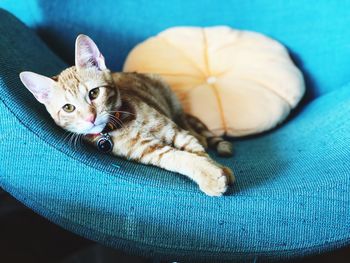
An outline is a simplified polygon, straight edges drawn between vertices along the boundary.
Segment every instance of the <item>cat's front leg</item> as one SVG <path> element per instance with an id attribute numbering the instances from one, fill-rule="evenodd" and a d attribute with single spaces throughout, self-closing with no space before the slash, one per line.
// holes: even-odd
<path id="1" fill-rule="evenodd" d="M 175 148 L 197 154 L 198 155 L 208 156 L 203 145 L 199 142 L 197 138 L 190 133 L 191 132 L 184 130 L 180 129 L 175 131 L 175 134 L 173 138 L 173 142 L 172 142 Z"/>
<path id="2" fill-rule="evenodd" d="M 228 185 L 230 181 L 225 169 L 219 166 L 212 162 L 206 157 L 183 151 L 176 150 L 171 154 L 164 156 L 160 165 L 166 167 L 171 168 L 175 163 L 175 169 L 181 170 L 182 174 L 186 175 L 197 183 L 200 189 L 205 193 L 210 196 L 221 196 L 227 189 Z"/>
<path id="3" fill-rule="evenodd" d="M 200 189 L 205 193 L 210 196 L 221 196 L 227 189 L 229 183 L 229 179 L 224 168 L 219 166 L 212 162 L 205 156 L 200 156 L 196 154 L 175 149 L 169 153 L 163 155 L 159 162 L 159 166 L 172 171 L 178 172 L 187 176 L 193 180 L 198 184 Z"/>
<path id="4" fill-rule="evenodd" d="M 196 137 L 195 137 L 187 131 L 183 130 L 178 130 L 175 134 L 173 143 L 175 147 L 181 150 L 187 151 L 198 155 L 207 157 L 209 161 L 213 163 L 215 165 L 222 168 L 224 171 L 228 179 L 228 183 L 231 184 L 233 183 L 235 179 L 233 173 L 231 169 L 220 164 L 219 164 L 210 158 L 210 156 L 206 153 L 204 148 L 201 144 L 197 139 Z"/>
<path id="5" fill-rule="evenodd" d="M 173 147 L 166 145 L 166 146 L 158 144 L 150 144 L 149 147 L 144 148 L 142 152 L 139 152 L 138 156 L 129 156 L 133 159 L 135 159 L 142 163 L 155 165 L 170 171 L 177 172 L 186 176 L 196 182 L 204 193 L 210 196 L 221 196 L 227 189 L 230 180 L 225 169 L 225 168 L 218 166 L 207 157 L 184 151 L 179 150 Z"/>

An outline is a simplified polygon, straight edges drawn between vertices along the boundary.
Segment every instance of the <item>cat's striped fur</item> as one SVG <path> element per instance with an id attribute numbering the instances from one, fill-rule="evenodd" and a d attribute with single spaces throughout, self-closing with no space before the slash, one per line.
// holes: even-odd
<path id="1" fill-rule="evenodd" d="M 202 191 L 211 196 L 220 196 L 225 192 L 229 183 L 234 181 L 231 169 L 222 166 L 211 159 L 205 151 L 207 143 L 224 155 L 231 154 L 231 145 L 220 137 L 214 136 L 198 118 L 184 114 L 181 105 L 170 89 L 158 76 L 133 73 L 110 73 L 104 63 L 104 59 L 91 39 L 81 34 L 77 39 L 76 46 L 76 65 L 65 70 L 52 79 L 30 72 L 21 73 L 21 78 L 26 87 L 44 104 L 55 121 L 58 125 L 69 131 L 82 134 L 91 134 L 101 132 L 108 121 L 116 122 L 119 128 L 110 132 L 114 145 L 112 154 L 142 163 L 156 166 L 185 175 L 197 183 Z M 61 107 L 67 103 L 74 106 L 74 110 L 68 113 Z M 119 110 L 126 118 L 116 120 L 115 113 Z M 97 98 L 92 98 L 90 92 L 95 89 L 99 89 Z"/>

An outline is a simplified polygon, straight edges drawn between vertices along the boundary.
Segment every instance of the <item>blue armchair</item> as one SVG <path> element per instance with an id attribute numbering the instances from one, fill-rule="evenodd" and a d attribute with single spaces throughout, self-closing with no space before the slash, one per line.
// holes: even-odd
<path id="1" fill-rule="evenodd" d="M 250 261 L 254 259 L 277 260 L 318 253 L 350 244 L 350 31 L 349 2 L 320 0 L 312 4 L 302 0 L 286 1 L 253 0 L 249 1 L 230 0 L 225 1 L 197 0 L 193 1 L 161 0 L 78 1 L 42 0 L 15 1 L 5 0 L 0 3 L 0 72 L 0 186 L 33 210 L 57 224 L 73 232 L 108 246 L 137 254 L 175 260 Z M 231 158 L 214 158 L 234 170 L 237 180 L 226 195 L 220 198 L 210 198 L 201 193 L 193 182 L 177 174 L 101 154 L 90 148 L 74 149 L 63 140 L 64 132 L 55 126 L 43 107 L 39 105 L 22 85 L 18 77 L 19 71 L 28 70 L 48 75 L 54 75 L 74 61 L 74 39 L 81 32 L 94 38 L 105 55 L 109 67 L 114 70 L 120 70 L 127 54 L 137 43 L 171 26 L 184 25 L 208 26 L 221 24 L 262 32 L 284 43 L 289 49 L 294 60 L 304 73 L 307 85 L 307 93 L 301 105 L 284 124 L 273 131 L 254 137 L 234 139 L 235 156 Z"/>

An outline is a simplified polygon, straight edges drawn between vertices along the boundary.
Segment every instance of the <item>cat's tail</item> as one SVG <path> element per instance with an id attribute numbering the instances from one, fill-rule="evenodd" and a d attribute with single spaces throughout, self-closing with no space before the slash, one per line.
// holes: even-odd
<path id="1" fill-rule="evenodd" d="M 224 140 L 222 136 L 217 136 L 211 132 L 205 124 L 200 120 L 196 117 L 189 114 L 186 114 L 186 118 L 187 122 L 194 131 L 205 138 L 209 147 L 216 150 L 219 155 L 229 157 L 227 156 L 232 156 L 233 152 L 233 147 L 231 142 Z"/>

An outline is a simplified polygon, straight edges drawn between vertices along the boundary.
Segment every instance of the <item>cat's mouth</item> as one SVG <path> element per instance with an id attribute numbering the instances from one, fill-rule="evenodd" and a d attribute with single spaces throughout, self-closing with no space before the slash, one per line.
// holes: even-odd
<path id="1" fill-rule="evenodd" d="M 93 123 L 89 123 L 90 125 L 83 130 L 82 133 L 86 135 L 91 134 L 98 134 L 102 132 L 105 128 L 107 124 L 107 121 L 100 121 L 92 124 Z"/>
<path id="2" fill-rule="evenodd" d="M 94 124 L 92 128 L 91 127 L 87 134 L 98 134 L 102 132 L 106 125 L 106 122 L 105 124 L 101 124 L 97 125 Z"/>
<path id="3" fill-rule="evenodd" d="M 102 132 L 105 128 L 109 120 L 107 116 L 104 116 L 98 115 L 94 123 L 88 123 L 91 125 L 85 130 L 85 134 L 98 134 Z"/>
<path id="4" fill-rule="evenodd" d="M 87 135 L 90 134 L 90 135 L 94 135 L 99 134 L 103 132 L 109 132 L 114 130 L 123 126 L 121 119 L 127 119 L 127 117 L 133 113 L 125 111 L 121 111 L 123 114 L 124 112 L 126 116 L 122 116 L 122 115 L 119 111 L 115 111 L 114 115 L 108 114 L 102 114 L 99 116 L 97 116 L 96 121 L 93 123 L 89 123 L 90 125 L 83 133 Z"/>

